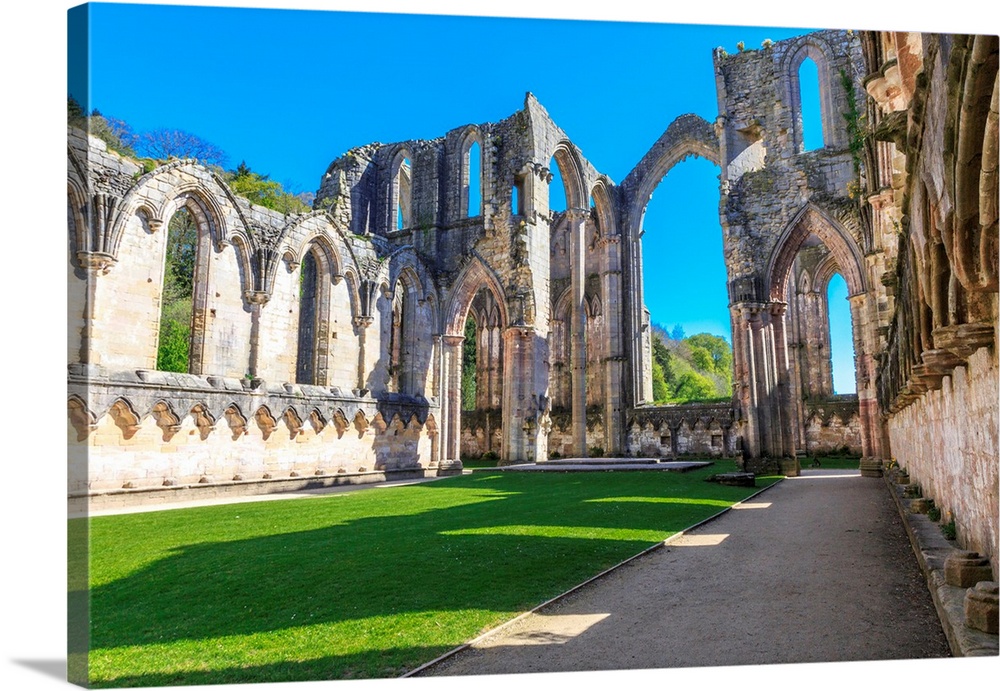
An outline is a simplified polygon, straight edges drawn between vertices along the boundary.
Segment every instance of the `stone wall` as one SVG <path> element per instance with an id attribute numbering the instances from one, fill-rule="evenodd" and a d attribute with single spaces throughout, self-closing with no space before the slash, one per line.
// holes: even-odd
<path id="1" fill-rule="evenodd" d="M 737 454 L 737 441 L 733 434 L 734 418 L 731 404 L 702 404 L 693 403 L 661 406 L 644 406 L 634 411 L 629 422 L 626 455 L 638 457 L 662 457 L 673 458 L 684 456 L 732 457 Z"/>
<path id="2" fill-rule="evenodd" d="M 78 368 L 70 377 L 70 438 L 74 445 L 86 442 L 89 448 L 89 473 L 70 476 L 69 494 L 126 489 L 344 474 L 434 467 L 432 448 L 437 443 L 436 409 L 397 397 L 380 403 L 371 398 L 361 399 L 320 387 L 289 384 L 269 387 L 258 381 L 141 370 L 129 377 L 120 373 L 108 378 L 93 369 L 85 373 Z"/>
<path id="3" fill-rule="evenodd" d="M 805 413 L 805 453 L 809 456 L 820 456 L 832 454 L 846 453 L 858 456 L 862 455 L 861 432 L 858 399 L 856 395 L 843 395 L 820 400 L 808 401 L 804 407 Z"/>
<path id="4" fill-rule="evenodd" d="M 866 144 L 871 177 L 867 182 L 873 232 L 900 229 L 881 280 L 888 289 L 877 380 L 878 407 L 884 416 L 893 458 L 956 525 L 958 545 L 989 556 L 996 579 L 1000 538 L 998 534 L 998 429 L 999 421 L 997 346 L 1000 245 L 997 234 L 997 179 L 998 145 L 997 109 L 998 37 L 991 36 L 872 32 L 863 35 L 872 132 Z"/>
<path id="5" fill-rule="evenodd" d="M 940 389 L 925 394 L 921 399 L 889 417 L 888 426 L 894 457 L 901 466 L 909 471 L 911 481 L 920 485 L 923 496 L 932 498 L 947 520 L 951 516 L 955 521 L 960 542 L 966 548 L 989 556 L 996 577 L 998 564 L 997 546 L 1000 541 L 996 522 L 1000 509 L 997 490 L 1000 485 L 997 407 L 1000 397 L 997 355 L 993 349 L 982 348 L 970 357 L 966 366 L 956 367 L 943 381 Z"/>

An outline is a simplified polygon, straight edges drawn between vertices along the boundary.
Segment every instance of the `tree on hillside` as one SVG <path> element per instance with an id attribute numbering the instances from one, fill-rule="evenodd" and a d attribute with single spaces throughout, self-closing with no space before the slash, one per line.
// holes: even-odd
<path id="1" fill-rule="evenodd" d="M 732 395 L 732 354 L 730 346 L 725 339 L 705 333 L 679 339 L 672 338 L 683 333 L 683 329 L 678 324 L 669 334 L 662 326 L 654 324 L 652 328 L 653 396 L 655 403 L 681 403 L 721 399 Z"/>
<path id="2" fill-rule="evenodd" d="M 95 108 L 88 116 L 84 111 L 81 105 L 70 95 L 68 101 L 68 125 L 84 130 L 105 142 L 109 149 L 124 156 L 136 157 L 135 149 L 136 137 L 130 126 L 122 120 L 105 116 Z"/>
<path id="3" fill-rule="evenodd" d="M 158 160 L 166 160 L 172 158 L 195 158 L 208 165 L 223 167 L 229 158 L 222 149 L 198 136 L 179 129 L 160 128 L 142 133 L 138 136 L 135 148 L 139 155 Z"/>
<path id="4" fill-rule="evenodd" d="M 244 160 L 236 168 L 227 174 L 227 181 L 232 191 L 236 194 L 242 196 L 252 203 L 257 204 L 284 213 L 299 213 L 309 211 L 311 207 L 304 202 L 300 195 L 295 195 L 286 191 L 280 183 L 269 179 L 269 175 L 264 175 L 251 170 Z"/>

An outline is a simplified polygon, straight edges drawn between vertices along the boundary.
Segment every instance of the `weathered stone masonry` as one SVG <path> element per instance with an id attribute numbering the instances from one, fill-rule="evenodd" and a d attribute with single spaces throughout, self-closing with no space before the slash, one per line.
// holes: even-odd
<path id="1" fill-rule="evenodd" d="M 173 160 L 148 172 L 79 131 L 69 131 L 68 211 L 70 492 L 84 496 L 191 484 L 209 487 L 293 477 L 374 481 L 396 473 L 455 472 L 463 454 L 498 453 L 502 463 L 542 460 L 552 455 L 729 455 L 750 469 L 777 468 L 796 473 L 800 457 L 847 447 L 861 453 L 863 474 L 874 475 L 894 457 L 956 521 L 962 544 L 997 559 L 997 38 L 822 31 L 730 55 L 714 52 L 719 115 L 713 123 L 693 115 L 678 116 L 620 184 L 599 172 L 529 93 L 522 109 L 501 122 L 461 126 L 436 139 L 360 146 L 332 162 L 321 180 L 313 212 L 285 216 L 235 197 L 217 174 L 193 160 Z M 720 166 L 720 213 L 733 329 L 735 393 L 731 405 L 652 407 L 649 317 L 643 298 L 641 242 L 644 210 L 657 184 L 689 154 L 703 157 Z M 188 374 L 155 371 L 167 228 L 178 209 L 185 209 L 199 226 Z M 837 272 L 849 285 L 858 396 L 833 397 L 825 287 Z M 810 152 L 804 145 L 798 69 L 807 57 L 818 67 L 824 146 Z M 462 411 L 462 355 L 468 319 L 475 325 L 475 411 Z M 565 185 L 567 209 L 550 209 L 549 186 L 556 166 Z M 480 155 L 478 180 L 469 162 Z"/>

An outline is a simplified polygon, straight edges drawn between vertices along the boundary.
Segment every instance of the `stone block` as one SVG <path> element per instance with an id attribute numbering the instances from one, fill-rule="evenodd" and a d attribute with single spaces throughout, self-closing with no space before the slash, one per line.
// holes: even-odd
<path id="1" fill-rule="evenodd" d="M 998 598 L 998 581 L 980 581 L 966 592 L 964 607 L 966 626 L 972 629 L 995 635 L 1000 631 L 1000 598 Z"/>
<path id="2" fill-rule="evenodd" d="M 955 587 L 970 588 L 981 581 L 990 581 L 993 576 L 989 560 L 974 551 L 956 551 L 945 560 L 945 579 L 947 584 Z"/>

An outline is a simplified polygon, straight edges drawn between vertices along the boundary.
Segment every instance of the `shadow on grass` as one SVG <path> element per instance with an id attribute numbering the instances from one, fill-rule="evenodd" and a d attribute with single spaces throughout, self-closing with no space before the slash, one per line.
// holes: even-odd
<path id="1" fill-rule="evenodd" d="M 354 678 L 342 675 L 344 670 L 361 669 L 370 661 L 371 654 L 355 654 L 351 655 L 333 655 L 309 660 L 291 661 L 216 670 L 186 671 L 182 673 L 151 673 L 122 676 L 110 683 L 97 682 L 90 685 L 94 688 L 149 687 L 188 685 L 254 683 L 272 683 L 337 679 L 342 680 Z M 450 650 L 452 646 L 415 646 L 403 649 L 388 649 L 379 653 L 380 663 L 377 676 L 383 678 L 396 678 L 410 669 L 399 664 L 400 660 L 417 658 L 431 660 Z"/>
<path id="2" fill-rule="evenodd" d="M 225 506 L 92 520 L 92 533 L 113 555 L 94 550 L 93 561 L 118 559 L 125 574 L 91 589 L 91 648 L 95 650 L 155 645 L 160 650 L 171 643 L 294 630 L 303 626 L 357 622 L 394 631 L 383 619 L 415 614 L 438 638 L 412 632 L 392 633 L 394 645 L 413 637 L 414 646 L 395 649 L 399 659 L 390 662 L 378 643 L 367 653 L 210 672 L 163 674 L 116 670 L 113 685 L 146 685 L 395 676 L 476 635 L 482 626 L 493 625 L 558 594 L 660 540 L 720 511 L 719 501 L 736 502 L 754 491 L 702 482 L 716 468 L 682 475 L 661 472 L 530 475 L 483 473 L 352 496 Z M 128 554 L 159 540 L 143 567 L 128 569 Z M 199 532 L 215 537 L 198 543 Z M 255 530 L 271 533 L 249 537 Z M 349 626 L 338 636 L 351 636 Z"/>

